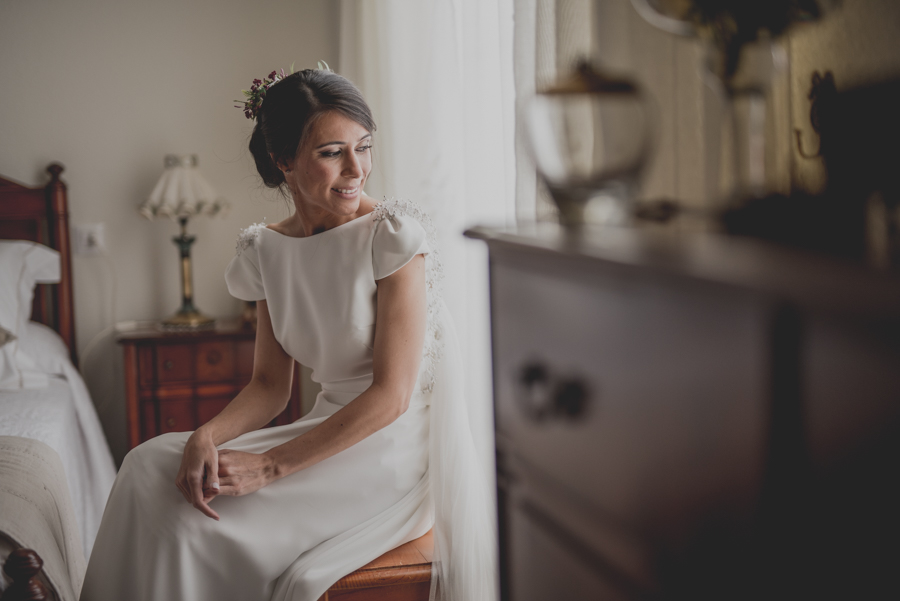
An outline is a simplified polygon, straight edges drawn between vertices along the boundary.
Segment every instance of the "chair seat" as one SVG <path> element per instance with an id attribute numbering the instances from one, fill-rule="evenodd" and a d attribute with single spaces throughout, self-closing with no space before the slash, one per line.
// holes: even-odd
<path id="1" fill-rule="evenodd" d="M 318 601 L 427 601 L 430 592 L 431 566 L 433 551 L 433 535 L 430 531 L 423 536 L 404 544 L 384 554 L 358 570 L 346 576 L 333 585 Z"/>

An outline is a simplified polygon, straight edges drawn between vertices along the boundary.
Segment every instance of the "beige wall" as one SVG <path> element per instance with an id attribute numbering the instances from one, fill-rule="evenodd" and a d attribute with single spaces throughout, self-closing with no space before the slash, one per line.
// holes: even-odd
<path id="1" fill-rule="evenodd" d="M 287 214 L 283 200 L 261 187 L 246 146 L 252 126 L 232 103 L 252 81 L 277 67 L 313 67 L 319 59 L 336 64 L 338 27 L 336 3 L 325 0 L 189 1 L 79 0 L 3 0 L 0 9 L 0 174 L 33 186 L 45 182 L 43 170 L 50 161 L 61 161 L 66 168 L 72 224 L 105 222 L 107 251 L 105 257 L 74 257 L 77 338 L 81 350 L 99 332 L 119 320 L 156 320 L 176 310 L 180 300 L 177 252 L 170 239 L 178 230 L 172 221 L 147 222 L 134 211 L 160 175 L 165 153 L 198 153 L 203 174 L 233 206 L 225 218 L 196 218 L 188 227 L 199 239 L 194 247 L 196 302 L 202 310 L 218 318 L 237 314 L 240 304 L 228 295 L 223 278 L 239 228 L 260 220 L 276 221 Z M 107 335 L 83 367 L 115 456 L 120 460 L 125 451 L 123 395 L 120 350 Z M 113 285 L 116 291 L 115 314 L 112 301 Z"/>

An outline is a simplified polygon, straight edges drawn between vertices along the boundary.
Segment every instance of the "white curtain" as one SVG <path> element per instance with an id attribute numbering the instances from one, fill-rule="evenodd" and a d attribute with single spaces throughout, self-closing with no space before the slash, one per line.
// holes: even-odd
<path id="1" fill-rule="evenodd" d="M 494 598 L 492 535 L 494 513 L 461 508 L 473 505 L 462 501 L 452 488 L 474 476 L 480 462 L 491 506 L 494 502 L 494 451 L 487 254 L 484 243 L 463 239 L 462 230 L 474 224 L 503 226 L 515 223 L 515 92 L 513 80 L 513 0 L 341 0 L 340 60 L 336 71 L 354 81 L 368 100 L 378 125 L 374 148 L 375 165 L 365 190 L 372 197 L 386 196 L 417 201 L 429 212 L 434 223 L 445 269 L 444 297 L 458 329 L 466 391 L 453 397 L 466 404 L 477 456 L 468 461 L 439 452 L 440 466 L 432 464 L 432 484 L 438 521 L 450 528 L 436 531 L 434 594 L 443 601 L 486 601 Z M 466 532 L 466 526 L 486 531 L 476 536 Z M 467 516 L 473 519 L 442 520 L 442 516 Z"/>
<path id="2" fill-rule="evenodd" d="M 568 74 L 579 59 L 590 58 L 596 54 L 595 43 L 596 4 L 595 0 L 514 0 L 515 29 L 514 40 L 514 61 L 517 114 L 522 115 L 525 104 L 535 92 L 556 82 L 559 77 Z M 557 210 L 546 188 L 540 184 L 522 132 L 518 130 L 516 138 L 516 204 L 519 221 L 557 220 Z"/>
<path id="3" fill-rule="evenodd" d="M 469 414 L 478 452 L 489 473 L 493 473 L 493 431 L 486 249 L 482 243 L 463 239 L 462 231 L 473 224 L 506 225 L 515 223 L 515 94 L 513 80 L 513 0 L 342 0 L 339 72 L 359 86 L 373 110 L 377 125 L 373 172 L 365 191 L 375 198 L 383 196 L 415 200 L 427 209 L 435 222 L 446 272 L 444 296 L 457 325 L 466 365 Z"/>

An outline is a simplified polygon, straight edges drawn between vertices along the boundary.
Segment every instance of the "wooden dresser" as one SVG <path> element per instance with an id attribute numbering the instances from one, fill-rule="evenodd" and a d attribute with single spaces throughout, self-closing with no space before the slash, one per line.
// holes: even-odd
<path id="1" fill-rule="evenodd" d="M 474 229 L 466 235 L 487 241 L 489 252 L 502 598 L 506 601 L 637 599 L 803 599 L 900 598 L 900 510 L 900 280 L 873 273 L 856 266 L 742 239 L 588 228 L 573 237 L 551 223 L 510 230 Z"/>
<path id="2" fill-rule="evenodd" d="M 163 332 L 155 329 L 137 330 L 121 334 L 117 340 L 123 347 L 125 376 L 129 448 L 165 432 L 194 430 L 219 413 L 250 380 L 252 373 L 255 338 L 255 330 L 243 328 L 236 322 L 226 322 L 211 330 L 188 333 Z M 299 365 L 295 364 L 291 399 L 287 408 L 270 425 L 289 424 L 301 416 Z"/>

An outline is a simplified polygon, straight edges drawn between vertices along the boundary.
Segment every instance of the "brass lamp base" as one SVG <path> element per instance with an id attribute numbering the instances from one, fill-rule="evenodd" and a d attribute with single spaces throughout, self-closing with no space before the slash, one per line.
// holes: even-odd
<path id="1" fill-rule="evenodd" d="M 168 330 L 189 330 L 211 328 L 216 324 L 214 319 L 204 315 L 194 306 L 193 299 L 192 271 L 190 255 L 190 248 L 195 239 L 193 236 L 188 236 L 186 230 L 188 217 L 180 217 L 181 235 L 172 239 L 179 248 L 181 259 L 182 291 L 182 305 L 178 312 L 161 323 L 161 329 Z"/>

